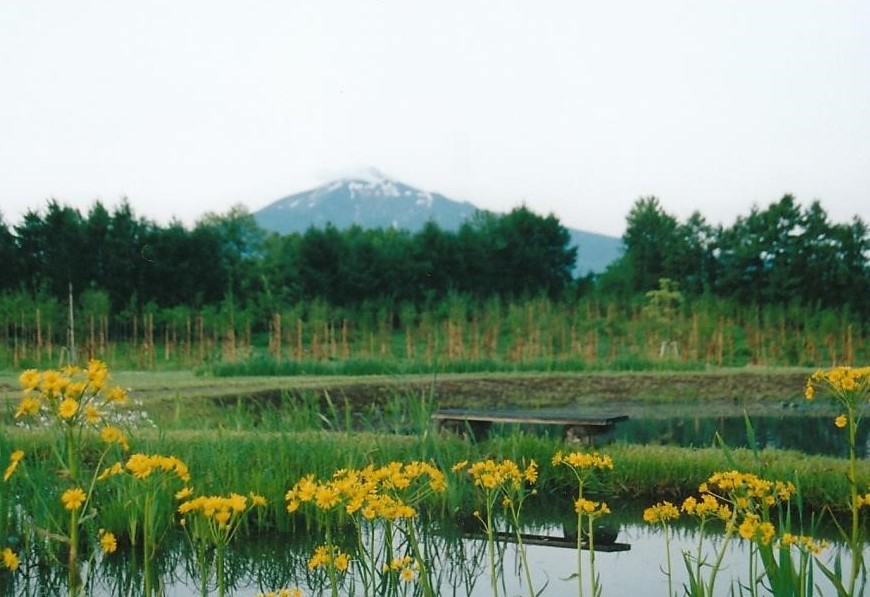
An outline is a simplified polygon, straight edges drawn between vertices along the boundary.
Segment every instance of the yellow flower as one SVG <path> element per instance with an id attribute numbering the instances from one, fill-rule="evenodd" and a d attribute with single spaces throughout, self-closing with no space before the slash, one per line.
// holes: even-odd
<path id="1" fill-rule="evenodd" d="M 226 528 L 231 516 L 230 510 L 220 510 L 215 514 L 214 518 L 218 523 L 220 528 Z"/>
<path id="2" fill-rule="evenodd" d="M 5 547 L 0 553 L 0 558 L 2 558 L 2 565 L 9 570 L 12 571 L 16 570 L 19 566 L 19 558 L 9 547 Z"/>
<path id="3" fill-rule="evenodd" d="M 596 517 L 610 512 L 609 508 L 606 503 L 593 501 L 583 498 L 578 498 L 575 502 L 575 511 L 579 514 L 583 513 L 593 517 Z"/>
<path id="4" fill-rule="evenodd" d="M 317 507 L 323 510 L 327 510 L 335 506 L 339 500 L 339 494 L 334 488 L 328 485 L 321 485 L 316 489 L 314 501 Z"/>
<path id="5" fill-rule="evenodd" d="M 187 486 L 177 492 L 174 496 L 176 500 L 181 500 L 185 499 L 191 495 L 192 495 L 193 491 L 192 487 Z"/>
<path id="6" fill-rule="evenodd" d="M 100 529 L 100 544 L 101 548 L 105 553 L 110 554 L 116 551 L 117 547 L 117 542 L 116 538 L 114 534 L 110 532 L 106 532 Z"/>
<path id="7" fill-rule="evenodd" d="M 334 565 L 337 570 L 344 572 L 348 570 L 349 564 L 349 557 L 347 553 L 339 552 L 334 559 Z"/>
<path id="8" fill-rule="evenodd" d="M 65 398 L 60 404 L 58 410 L 58 414 L 61 418 L 65 419 L 69 419 L 75 416 L 78 411 L 79 405 L 77 401 L 71 398 Z"/>
<path id="9" fill-rule="evenodd" d="M 87 373 L 88 382 L 93 390 L 97 392 L 102 389 L 108 377 L 108 370 L 107 365 L 103 362 L 95 359 L 91 359 L 88 364 Z"/>
<path id="10" fill-rule="evenodd" d="M 613 469 L 613 462 L 610 456 L 606 455 L 601 455 L 597 453 L 589 453 L 575 452 L 565 455 L 558 451 L 552 460 L 553 465 L 564 464 L 576 469 L 591 469 L 595 468 L 602 469 Z"/>
<path id="11" fill-rule="evenodd" d="M 41 403 L 37 398 L 29 397 L 24 397 L 19 404 L 18 408 L 15 415 L 15 419 L 23 416 L 33 416 L 37 414 L 41 407 Z"/>
<path id="12" fill-rule="evenodd" d="M 113 387 L 106 392 L 106 397 L 109 402 L 123 403 L 126 399 L 126 392 L 123 388 L 117 387 Z"/>
<path id="13" fill-rule="evenodd" d="M 108 444 L 117 443 L 123 446 L 126 444 L 126 438 L 121 430 L 116 427 L 109 425 L 107 425 L 100 430 L 100 436 L 102 441 Z"/>
<path id="14" fill-rule="evenodd" d="M 120 462 L 116 462 L 110 467 L 105 468 L 100 474 L 97 478 L 97 480 L 101 481 L 113 476 L 120 474 L 123 474 L 124 470 Z"/>
<path id="15" fill-rule="evenodd" d="M 528 483 L 533 484 L 536 482 L 538 475 L 537 464 L 533 459 L 525 470 L 523 474 L 524 478 Z"/>
<path id="16" fill-rule="evenodd" d="M 848 422 L 847 417 L 842 414 L 837 417 L 836 416 L 835 423 L 836 427 L 841 428 L 847 427 L 846 426 Z"/>
<path id="17" fill-rule="evenodd" d="M 331 557 L 325 544 L 317 547 L 309 560 L 308 565 L 309 570 L 313 570 L 319 567 L 327 564 L 331 561 Z"/>
<path id="18" fill-rule="evenodd" d="M 675 505 L 668 501 L 664 501 L 648 508 L 644 511 L 643 520 L 650 524 L 664 523 L 670 520 L 674 520 L 678 519 L 680 515 L 679 511 Z"/>
<path id="19" fill-rule="evenodd" d="M 68 378 L 64 376 L 56 370 L 47 370 L 42 373 L 39 389 L 49 397 L 55 397 L 61 394 L 69 382 Z"/>
<path id="20" fill-rule="evenodd" d="M 40 381 L 40 373 L 35 369 L 27 369 L 19 377 L 19 382 L 20 386 L 25 392 L 36 389 Z"/>
<path id="21" fill-rule="evenodd" d="M 264 507 L 267 505 L 267 501 L 265 497 L 261 495 L 254 493 L 250 494 L 252 505 L 259 507 Z"/>
<path id="22" fill-rule="evenodd" d="M 468 465 L 468 460 L 465 460 L 458 462 L 451 468 L 452 472 L 460 472 L 464 470 Z"/>
<path id="23" fill-rule="evenodd" d="M 403 567 L 400 573 L 400 578 L 402 581 L 409 582 L 413 581 L 415 579 L 416 575 L 413 569 L 409 567 Z"/>
<path id="24" fill-rule="evenodd" d="M 10 462 L 5 471 L 3 478 L 4 482 L 8 480 L 17 468 L 19 463 L 23 458 L 24 454 L 23 450 L 15 450 L 10 456 Z"/>
<path id="25" fill-rule="evenodd" d="M 72 511 L 77 510 L 82 506 L 86 499 L 86 495 L 82 489 L 78 487 L 74 487 L 66 490 L 61 497 L 61 501 L 66 509 Z"/>
<path id="26" fill-rule="evenodd" d="M 87 423 L 94 425 L 101 420 L 101 416 L 98 408 L 92 404 L 88 404 L 85 409 L 85 416 Z"/>
<path id="27" fill-rule="evenodd" d="M 276 591 L 271 591 L 263 593 L 258 594 L 257 597 L 303 597 L 303 592 L 298 588 L 283 588 Z"/>
<path id="28" fill-rule="evenodd" d="M 242 512 L 246 509 L 247 503 L 247 498 L 241 495 L 233 492 L 228 500 L 228 504 L 231 509 L 236 512 Z"/>

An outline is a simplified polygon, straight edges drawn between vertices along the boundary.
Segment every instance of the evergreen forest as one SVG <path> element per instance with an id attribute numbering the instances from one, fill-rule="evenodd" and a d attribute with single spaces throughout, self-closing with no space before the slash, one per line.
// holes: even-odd
<path id="1" fill-rule="evenodd" d="M 86 214 L 51 199 L 42 211 L 31 210 L 14 227 L 0 221 L 0 369 L 56 365 L 92 357 L 104 359 L 113 367 L 197 368 L 238 373 L 308 373 L 354 371 L 576 370 L 763 365 L 776 366 L 826 366 L 870 361 L 870 234 L 860 216 L 844 223 L 833 223 L 818 200 L 805 207 L 788 194 L 764 208 L 756 207 L 727 226 L 709 224 L 699 211 L 680 222 L 654 197 L 640 197 L 627 213 L 622 256 L 604 272 L 574 278 L 574 260 L 585 248 L 569 246 L 569 233 L 554 215 L 541 216 L 523 206 L 501 215 L 481 211 L 454 232 L 430 223 L 418 231 L 325 227 L 284 235 L 263 231 L 243 206 L 205 215 L 190 228 L 176 221 L 162 226 L 136 215 L 126 200 L 111 210 L 96 201 Z"/>

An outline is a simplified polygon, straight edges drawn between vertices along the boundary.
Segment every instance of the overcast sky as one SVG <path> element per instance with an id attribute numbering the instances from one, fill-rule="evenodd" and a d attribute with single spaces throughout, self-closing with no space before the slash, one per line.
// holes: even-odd
<path id="1" fill-rule="evenodd" d="M 681 222 L 697 209 L 713 224 L 729 224 L 756 205 L 764 207 L 791 192 L 804 207 L 817 198 L 835 223 L 870 214 L 870 3 L 865 0 L 688 1 L 340 0 L 145 0 L 1 0 L 0 5 L 0 210 L 7 224 L 16 224 L 27 209 L 43 210 L 49 197 L 86 212 L 97 198 L 110 208 L 127 196 L 137 215 L 163 223 L 174 217 L 189 225 L 207 211 L 224 212 L 238 202 L 254 211 L 278 199 L 369 166 L 403 182 L 498 212 L 524 204 L 540 214 L 554 213 L 567 226 L 619 236 L 629 209 L 640 196 L 655 195 Z"/>

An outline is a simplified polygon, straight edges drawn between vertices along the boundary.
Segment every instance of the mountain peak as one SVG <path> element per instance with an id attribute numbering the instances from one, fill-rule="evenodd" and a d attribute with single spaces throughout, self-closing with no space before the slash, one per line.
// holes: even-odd
<path id="1" fill-rule="evenodd" d="M 367 182 L 373 184 L 378 184 L 386 182 L 393 182 L 390 177 L 386 175 L 381 171 L 373 167 L 365 167 L 359 169 L 348 171 L 345 175 L 340 177 L 340 181 L 358 181 Z"/>
<path id="2" fill-rule="evenodd" d="M 421 229 L 427 221 L 433 221 L 443 228 L 451 230 L 458 229 L 462 222 L 478 209 L 470 203 L 453 201 L 436 193 L 431 193 L 391 179 L 377 169 L 367 168 L 349 174 L 311 190 L 286 197 L 267 206 L 254 214 L 256 220 L 263 228 L 281 233 L 302 232 L 313 226 L 322 227 L 329 223 L 341 229 L 356 225 L 366 228 L 378 228 L 391 227 L 413 231 Z"/>
<path id="3" fill-rule="evenodd" d="M 472 203 L 455 201 L 436 193 L 431 193 L 391 179 L 375 168 L 367 168 L 347 175 L 314 189 L 285 197 L 270 204 L 253 214 L 256 222 L 264 229 L 282 234 L 303 233 L 310 228 L 323 228 L 330 224 L 339 229 L 346 229 L 356 225 L 365 228 L 394 228 L 415 232 L 423 228 L 427 222 L 435 222 L 442 230 L 455 231 L 479 209 Z M 573 244 L 580 247 L 577 265 L 577 273 L 600 272 L 621 253 L 621 239 L 569 229 Z"/>

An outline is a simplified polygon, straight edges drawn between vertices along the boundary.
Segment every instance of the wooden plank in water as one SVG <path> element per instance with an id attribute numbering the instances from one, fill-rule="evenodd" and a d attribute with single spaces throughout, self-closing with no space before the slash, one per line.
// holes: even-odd
<path id="1" fill-rule="evenodd" d="M 527 545 L 533 545 L 573 549 L 577 548 L 576 538 L 571 538 L 547 535 L 522 533 L 520 536 L 523 543 Z M 617 542 L 594 542 L 594 551 L 599 552 L 616 552 L 627 551 L 631 549 L 631 545 L 626 543 Z M 493 536 L 498 540 L 515 543 L 517 539 L 515 533 L 496 531 Z M 588 550 L 589 546 L 588 542 L 582 541 L 579 549 Z M 485 535 L 468 535 L 468 537 L 485 538 Z"/>

